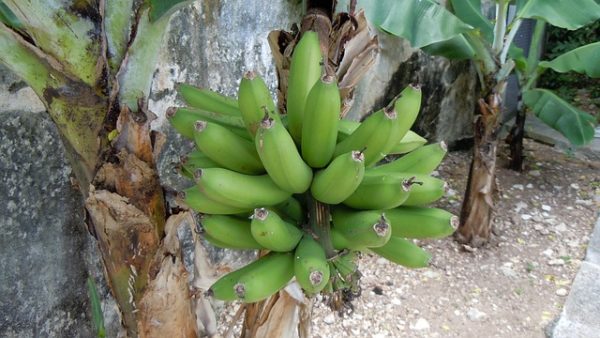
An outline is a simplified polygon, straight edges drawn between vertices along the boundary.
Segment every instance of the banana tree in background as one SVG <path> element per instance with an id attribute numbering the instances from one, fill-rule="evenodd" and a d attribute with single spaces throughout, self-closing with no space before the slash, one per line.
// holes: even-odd
<path id="1" fill-rule="evenodd" d="M 579 110 L 550 90 L 535 87 L 536 80 L 548 69 L 562 73 L 574 71 L 595 78 L 600 78 L 600 42 L 593 43 L 570 50 L 550 61 L 540 61 L 538 49 L 543 38 L 546 21 L 540 18 L 536 20 L 535 27 L 527 58 L 519 57 L 516 68 L 520 86 L 520 96 L 524 105 L 533 112 L 544 122 L 560 132 L 575 146 L 581 146 L 591 141 L 594 136 L 594 127 L 595 121 L 594 117 Z M 521 107 L 517 112 L 516 121 L 507 140 L 510 146 L 511 169 L 520 171 L 523 167 L 523 146 L 524 128 L 526 117 L 526 107 Z M 571 25 L 570 29 L 578 29 L 579 25 Z M 595 10 L 600 12 L 600 7 Z"/>
<path id="2" fill-rule="evenodd" d="M 414 48 L 420 48 L 427 53 L 454 59 L 471 59 L 478 73 L 481 94 L 474 124 L 474 151 L 461 213 L 460 225 L 456 234 L 459 242 L 478 247 L 488 242 L 491 233 L 496 185 L 495 173 L 496 167 L 496 153 L 500 119 L 508 76 L 516 69 L 532 78 L 539 67 L 550 67 L 554 69 L 590 71 L 597 69 L 597 61 L 592 65 L 593 57 L 587 57 L 588 62 L 575 61 L 585 53 L 595 54 L 597 46 L 547 63 L 535 64 L 532 60 L 535 51 L 531 52 L 532 57 L 527 61 L 512 43 L 522 21 L 528 18 L 535 18 L 563 28 L 576 29 L 600 18 L 600 6 L 593 0 L 580 0 L 575 6 L 571 0 L 495 0 L 495 20 L 489 20 L 482 12 L 481 0 L 447 0 L 448 9 L 433 0 L 387 0 L 371 1 L 363 0 L 358 3 L 364 7 L 368 18 L 381 30 L 408 40 Z M 549 91 L 533 88 L 525 87 L 523 94 L 524 101 L 538 117 L 576 143 L 587 141 L 593 133 L 593 119 L 588 115 L 569 106 Z M 516 16 L 508 21 L 508 8 L 514 4 L 516 8 Z"/>
<path id="3" fill-rule="evenodd" d="M 119 307 L 123 325 L 129 337 L 195 337 L 197 333 L 196 316 L 188 286 L 188 275 L 183 264 L 175 229 L 187 219 L 185 213 L 174 214 L 167 210 L 165 196 L 158 178 L 156 158 L 164 138 L 161 134 L 149 130 L 153 115 L 146 106 L 158 54 L 171 14 L 188 1 L 132 0 L 69 1 L 63 0 L 34 0 L 28 1 L 0 0 L 0 61 L 26 81 L 43 102 L 51 118 L 57 126 L 86 207 L 88 229 L 96 238 L 102 257 L 106 278 Z"/>

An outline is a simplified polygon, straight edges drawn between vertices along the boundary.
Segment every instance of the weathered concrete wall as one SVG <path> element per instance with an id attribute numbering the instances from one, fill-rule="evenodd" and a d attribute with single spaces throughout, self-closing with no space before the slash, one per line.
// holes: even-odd
<path id="1" fill-rule="evenodd" d="M 101 280 L 101 271 L 96 246 L 84 226 L 82 206 L 77 191 L 70 185 L 70 171 L 56 132 L 31 90 L 4 68 L 0 68 L 0 266 L 2 273 L 0 292 L 0 336 L 90 337 L 89 304 L 84 283 L 88 276 L 94 276 L 99 284 L 106 324 L 111 337 L 116 335 L 119 323 L 114 303 Z M 288 28 L 300 19 L 300 1 L 266 1 L 205 0 L 183 10 L 171 20 L 171 30 L 160 55 L 149 106 L 159 117 L 154 126 L 168 134 L 168 142 L 159 162 L 161 177 L 166 189 L 174 192 L 188 184 L 173 171 L 179 156 L 192 147 L 191 143 L 178 137 L 165 122 L 164 114 L 167 107 L 180 104 L 175 89 L 176 82 L 187 82 L 235 95 L 243 71 L 254 70 L 263 75 L 274 92 L 276 79 L 267 40 L 267 33 L 273 29 Z M 375 68 L 359 87 L 354 115 L 366 112 L 374 106 L 381 106 L 409 83 L 422 83 L 425 95 L 424 112 L 416 126 L 427 138 L 452 140 L 468 136 L 473 105 L 469 105 L 474 84 L 472 71 L 467 63 L 451 63 L 414 52 L 401 40 L 381 36 L 383 51 Z M 248 255 L 233 255 L 215 249 L 211 255 L 214 261 L 247 259 Z M 190 231 L 182 231 L 187 264 L 191 263 Z"/>

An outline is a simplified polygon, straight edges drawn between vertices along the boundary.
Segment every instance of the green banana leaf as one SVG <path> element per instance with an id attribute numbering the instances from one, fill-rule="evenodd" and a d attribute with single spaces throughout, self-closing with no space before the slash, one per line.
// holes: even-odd
<path id="1" fill-rule="evenodd" d="M 373 24 L 382 30 L 394 35 L 402 37 L 408 40 L 413 48 L 419 48 L 450 39 L 473 29 L 474 28 L 465 23 L 451 13 L 442 6 L 429 0 L 405 0 L 401 1 L 395 0 L 361 0 L 358 4 L 365 9 L 366 16 Z"/>
<path id="2" fill-rule="evenodd" d="M 456 16 L 464 22 L 480 30 L 484 38 L 491 43 L 493 40 L 493 24 L 481 13 L 481 0 L 451 0 L 453 12 Z"/>
<path id="3" fill-rule="evenodd" d="M 9 27 L 20 30 L 23 27 L 21 23 L 11 10 L 4 3 L 4 1 L 0 1 L 0 21 Z"/>
<path id="4" fill-rule="evenodd" d="M 542 121 L 565 136 L 571 143 L 577 146 L 583 145 L 593 140 L 594 134 L 595 118 L 592 116 L 576 108 L 565 101 L 549 90 L 545 89 L 533 89 L 523 93 L 523 101 L 535 114 Z"/>
<path id="5" fill-rule="evenodd" d="M 557 57 L 551 61 L 544 61 L 539 63 L 540 67 L 553 69 L 554 71 L 562 73 L 572 71 L 588 75 L 593 78 L 597 78 L 600 77 L 600 42 L 589 44 L 575 49 L 565 53 Z"/>
<path id="6" fill-rule="evenodd" d="M 541 19 L 552 25 L 571 30 L 577 29 L 600 19 L 600 5 L 594 0 L 528 0 L 520 9 L 517 15 L 520 18 L 534 18 Z"/>
<path id="7" fill-rule="evenodd" d="M 475 55 L 475 51 L 463 34 L 461 34 L 452 38 L 448 40 L 438 42 L 422 47 L 422 50 L 428 54 L 433 55 L 442 56 L 451 59 L 461 60 L 466 59 L 472 59 Z"/>

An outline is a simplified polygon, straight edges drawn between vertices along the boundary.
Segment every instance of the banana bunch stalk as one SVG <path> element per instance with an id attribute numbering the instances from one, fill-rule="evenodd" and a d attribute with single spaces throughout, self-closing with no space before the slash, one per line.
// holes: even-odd
<path id="1" fill-rule="evenodd" d="M 421 93 L 419 86 L 408 86 L 388 106 L 369 115 L 361 122 L 340 119 L 340 93 L 335 76 L 324 70 L 317 33 L 307 31 L 298 43 L 292 56 L 289 78 L 286 112 L 279 112 L 263 79 L 255 72 L 247 72 L 241 81 L 237 99 L 188 85 L 179 85 L 179 92 L 190 107 L 169 109 L 167 116 L 174 129 L 195 143 L 196 149 L 182 158 L 181 173 L 194 181 L 193 185 L 180 193 L 180 198 L 190 208 L 203 214 L 200 219 L 205 239 L 215 246 L 232 249 L 257 249 L 266 254 L 254 262 L 219 279 L 207 292 L 219 300 L 260 301 L 277 292 L 294 278 L 308 295 L 333 292 L 340 289 L 356 290 L 359 276 L 357 257 L 359 252 L 374 253 L 403 266 L 414 268 L 427 266 L 430 256 L 412 240 L 428 238 L 441 238 L 454 233 L 457 218 L 444 210 L 425 206 L 443 197 L 448 187 L 444 181 L 431 175 L 448 151 L 444 142 L 427 145 L 425 139 L 410 130 L 420 109 Z M 315 217 L 315 205 L 327 211 L 326 217 Z"/>

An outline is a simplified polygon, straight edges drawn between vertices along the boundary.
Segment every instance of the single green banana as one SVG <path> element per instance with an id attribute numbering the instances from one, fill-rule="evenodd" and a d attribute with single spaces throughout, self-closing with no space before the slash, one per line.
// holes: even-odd
<path id="1" fill-rule="evenodd" d="M 183 108 L 169 107 L 166 113 L 167 118 L 176 131 L 185 137 L 192 139 L 194 138 L 194 131 L 195 127 L 194 123 L 199 120 L 202 120 L 216 123 L 225 127 L 239 136 L 249 139 L 252 138 L 245 129 L 244 123 L 241 117 L 235 116 L 223 115 L 194 108 Z"/>
<path id="2" fill-rule="evenodd" d="M 322 57 L 319 40 L 317 33 L 310 31 L 306 31 L 294 49 L 291 60 L 288 81 L 288 85 L 286 109 L 289 122 L 288 128 L 291 135 L 297 144 L 301 143 L 304 116 L 307 97 L 311 89 L 321 76 L 321 63 Z"/>
<path id="3" fill-rule="evenodd" d="M 382 211 L 376 210 L 358 211 L 341 207 L 332 208 L 332 219 L 334 227 L 347 241 L 348 248 L 359 250 L 366 248 L 383 246 L 390 239 L 391 233 L 391 228 L 389 222 Z"/>
<path id="4" fill-rule="evenodd" d="M 439 165 L 447 152 L 447 147 L 444 141 L 432 144 L 417 149 L 391 162 L 369 169 L 370 173 L 378 173 L 383 174 L 388 173 L 407 172 L 425 174 L 431 174 Z"/>
<path id="5" fill-rule="evenodd" d="M 285 221 L 273 211 L 265 208 L 256 208 L 253 213 L 251 224 L 251 232 L 254 239 L 264 247 L 270 250 L 278 252 L 288 252 L 295 248 L 302 237 L 302 231 L 297 227 L 292 224 Z"/>
<path id="6" fill-rule="evenodd" d="M 409 130 L 406 134 L 400 141 L 400 142 L 395 145 L 388 151 L 388 155 L 393 154 L 404 154 L 410 152 L 423 146 L 427 143 L 427 140 L 414 132 Z"/>
<path id="7" fill-rule="evenodd" d="M 200 88 L 190 85 L 181 83 L 177 87 L 177 91 L 183 98 L 188 105 L 192 107 L 211 112 L 228 115 L 241 117 L 241 113 L 239 109 L 237 100 L 207 89 Z"/>
<path id="8" fill-rule="evenodd" d="M 392 236 L 397 237 L 423 239 L 426 238 L 443 238 L 452 234 L 458 228 L 459 219 L 447 211 L 442 209 L 435 208 L 402 206 L 397 208 L 385 211 L 392 228 Z"/>
<path id="9" fill-rule="evenodd" d="M 388 260 L 397 264 L 410 268 L 419 268 L 428 266 L 431 258 L 431 255 L 417 245 L 406 239 L 398 237 L 392 237 L 386 245 L 376 248 L 370 248 L 371 251 Z"/>
<path id="10" fill-rule="evenodd" d="M 264 168 L 257 153 L 253 142 L 236 135 L 226 128 L 215 123 L 203 121 L 195 121 L 194 139 L 197 147 L 212 160 L 225 168 L 246 174 L 261 174 L 265 172 Z"/>
<path id="11" fill-rule="evenodd" d="M 294 262 L 292 252 L 284 253 L 271 252 L 266 255 L 240 269 L 236 270 L 225 275 L 215 282 L 209 289 L 206 294 L 215 298 L 226 301 L 241 300 L 247 303 L 257 302 L 269 297 L 284 287 L 292 278 L 294 274 L 293 266 Z"/>
<path id="12" fill-rule="evenodd" d="M 394 111 L 398 114 L 391 130 L 387 144 L 382 151 L 381 157 L 374 160 L 372 164 L 374 164 L 390 152 L 393 147 L 401 141 L 414 123 L 418 115 L 420 109 L 422 94 L 420 86 L 412 85 L 408 85 L 401 93 L 394 103 Z M 368 162 L 367 166 L 371 165 Z"/>
<path id="13" fill-rule="evenodd" d="M 340 99 L 340 93 L 334 76 L 330 75 L 325 75 L 318 81 L 317 81 L 307 96 L 302 127 L 302 133 L 301 148 L 302 156 L 306 163 L 314 168 L 321 168 L 327 165 L 331 160 L 335 149 L 337 137 L 339 116 L 341 104 Z"/>
<path id="14" fill-rule="evenodd" d="M 241 81 L 239 89 L 238 98 L 239 108 L 241 112 L 244 124 L 251 135 L 255 136 L 261 122 L 266 115 L 279 121 L 279 116 L 276 111 L 274 102 L 267 86 L 263 79 L 258 75 L 251 71 L 245 73 Z"/>
<path id="15" fill-rule="evenodd" d="M 255 139 L 255 144 L 260 158 L 268 174 L 278 186 L 282 189 L 292 193 L 303 193 L 309 188 L 312 180 L 312 170 L 302 159 L 290 135 L 280 121 L 267 117 L 261 123 Z"/>
<path id="16" fill-rule="evenodd" d="M 353 194 L 363 179 L 365 169 L 364 166 L 364 155 L 359 151 L 353 151 L 337 156 L 326 168 L 319 171 L 315 174 L 311 187 L 311 193 L 315 199 L 324 203 L 331 204 L 339 204 Z"/>
<path id="17" fill-rule="evenodd" d="M 253 209 L 262 206 L 269 206 L 279 204 L 291 197 L 291 193 L 282 190 L 274 183 L 268 175 L 255 176 L 243 174 L 222 168 L 207 168 L 195 170 L 194 177 L 197 183 L 197 187 L 207 196 L 214 201 L 243 210 Z"/>
<path id="18" fill-rule="evenodd" d="M 238 214 L 252 209 L 248 208 L 242 208 L 225 205 L 210 198 L 196 185 L 186 189 L 184 191 L 180 192 L 178 197 L 190 208 L 195 211 L 208 214 L 221 214 L 225 215 Z"/>
<path id="19" fill-rule="evenodd" d="M 223 215 L 213 215 L 203 214 L 200 220 L 202 228 L 210 238 L 214 239 L 230 248 L 243 249 L 264 249 L 264 247 L 257 242 L 252 235 L 250 220 L 246 219 L 241 219 L 236 217 Z"/>
<path id="20" fill-rule="evenodd" d="M 361 183 L 351 195 L 342 203 L 356 209 L 389 209 L 397 207 L 403 204 L 409 198 L 413 184 L 412 176 L 409 174 L 398 173 L 393 175 L 388 175 L 384 174 L 378 175 L 365 175 Z"/>
<path id="21" fill-rule="evenodd" d="M 329 280 L 330 274 L 330 270 L 326 255 L 324 250 L 318 242 L 308 235 L 305 235 L 295 249 L 295 253 L 294 270 L 297 282 L 310 296 L 319 293 L 326 285 Z"/>
<path id="22" fill-rule="evenodd" d="M 359 127 L 361 123 L 357 121 L 345 119 L 341 119 L 338 123 L 338 128 L 337 141 L 338 143 L 342 141 L 348 137 L 350 135 Z"/>
<path id="23" fill-rule="evenodd" d="M 352 246 L 342 233 L 335 228 L 331 227 L 333 228 L 330 228 L 330 239 L 333 246 L 335 250 L 341 250 L 348 249 Z"/>
<path id="24" fill-rule="evenodd" d="M 306 219 L 306 213 L 301 203 L 294 197 L 290 197 L 285 201 L 272 207 L 282 218 L 289 220 L 292 223 L 298 224 L 299 225 L 305 223 Z"/>
<path id="25" fill-rule="evenodd" d="M 353 150 L 360 149 L 364 149 L 365 163 L 366 168 L 381 158 L 388 141 L 390 133 L 397 117 L 397 115 L 393 109 L 386 108 L 378 111 L 368 116 L 352 134 L 336 145 L 334 155 L 335 157 Z"/>
<path id="26" fill-rule="evenodd" d="M 414 174 L 415 178 L 414 181 L 415 183 L 407 199 L 402 205 L 405 206 L 423 206 L 435 202 L 445 195 L 448 189 L 448 184 L 441 179 L 421 174 Z"/>

